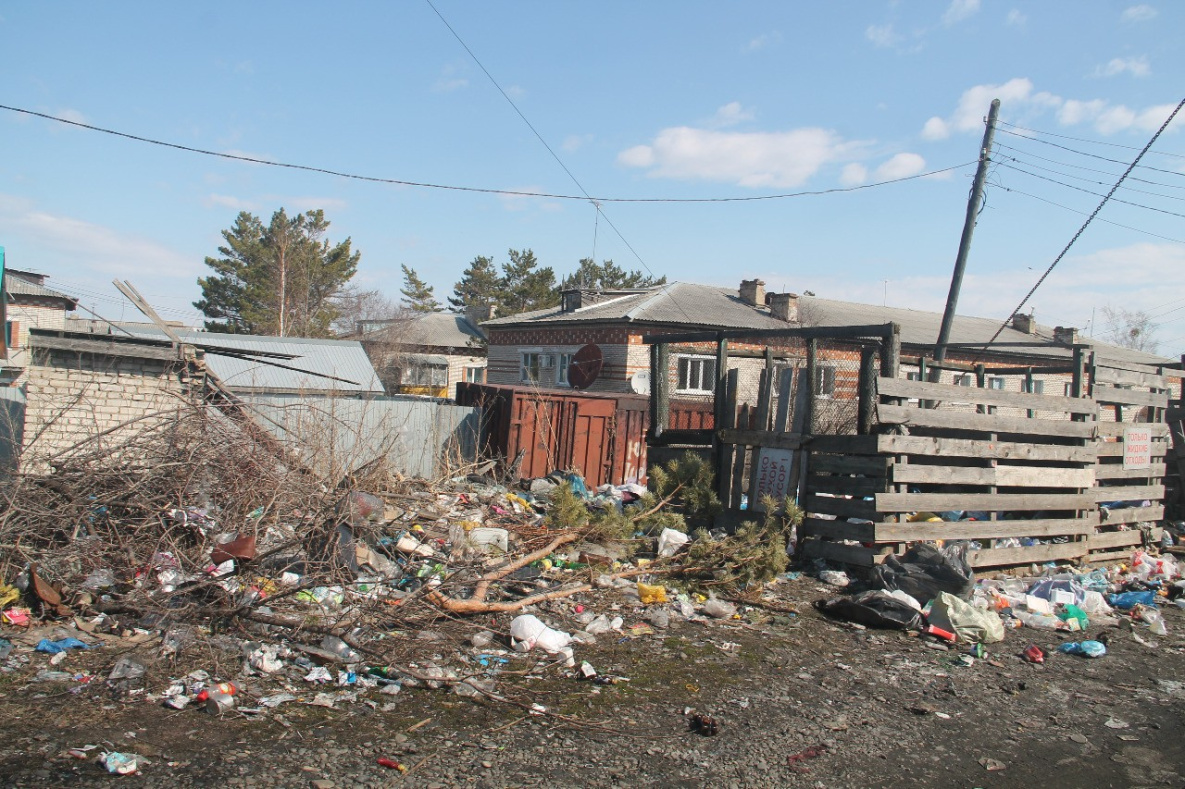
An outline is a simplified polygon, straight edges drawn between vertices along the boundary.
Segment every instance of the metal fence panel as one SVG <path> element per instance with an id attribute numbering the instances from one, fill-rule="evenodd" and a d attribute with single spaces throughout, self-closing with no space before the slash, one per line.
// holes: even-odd
<path id="1" fill-rule="evenodd" d="M 450 464 L 474 462 L 476 456 L 480 425 L 480 409 L 413 397 L 348 398 L 327 396 L 256 394 L 246 399 L 259 416 L 260 424 L 279 439 L 293 444 L 309 462 L 331 474 L 349 472 L 384 456 L 394 469 L 408 476 L 432 479 L 447 473 Z"/>

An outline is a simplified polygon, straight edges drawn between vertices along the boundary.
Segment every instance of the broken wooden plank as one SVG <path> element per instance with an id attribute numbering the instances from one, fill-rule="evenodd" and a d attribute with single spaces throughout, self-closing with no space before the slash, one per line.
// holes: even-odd
<path id="1" fill-rule="evenodd" d="M 879 378 L 878 383 L 880 395 L 946 402 L 962 402 L 1056 412 L 1091 415 L 1097 413 L 1097 406 L 1088 399 L 1015 392 L 1003 390 L 899 379 Z"/>
<path id="2" fill-rule="evenodd" d="M 1125 469 L 1121 463 L 1097 464 L 1094 471 L 1095 479 L 1102 480 L 1135 479 L 1163 479 L 1166 473 L 1166 465 L 1162 463 L 1155 463 L 1145 469 Z"/>
<path id="3" fill-rule="evenodd" d="M 1001 511 L 1082 510 L 1094 508 L 1096 499 L 1091 493 L 1057 494 L 946 493 L 880 493 L 875 496 L 875 511 L 882 513 L 905 512 L 982 511 Z"/>
<path id="4" fill-rule="evenodd" d="M 839 455 L 813 452 L 811 458 L 812 471 L 819 472 L 846 474 L 860 474 L 868 476 L 886 476 L 893 463 L 892 458 L 881 456 Z"/>
<path id="5" fill-rule="evenodd" d="M 1157 408 L 1168 408 L 1168 392 L 1152 392 L 1130 389 L 1120 389 L 1102 386 L 1096 386 L 1093 393 L 1093 398 L 1097 403 L 1139 406 L 1145 406 Z"/>
<path id="6" fill-rule="evenodd" d="M 1143 486 L 1113 486 L 1092 488 L 1095 502 L 1151 500 L 1160 500 L 1164 499 L 1165 485 L 1145 485 Z"/>
<path id="7" fill-rule="evenodd" d="M 1135 507 L 1119 509 L 1100 509 L 1101 524 L 1110 525 L 1124 523 L 1149 522 L 1156 522 L 1162 520 L 1164 516 L 1165 508 L 1157 503 L 1147 507 Z"/>
<path id="8" fill-rule="evenodd" d="M 1043 545 L 1027 547 L 986 549 L 968 552 L 968 560 L 973 568 L 1031 564 L 1039 564 L 1050 561 L 1073 559 L 1086 555 L 1088 543 L 1080 541 L 1061 544 Z"/>
<path id="9" fill-rule="evenodd" d="M 1016 442 L 912 436 L 881 435 L 876 437 L 876 449 L 887 454 L 907 454 L 949 457 L 962 457 L 998 460 L 1009 459 L 1022 460 L 1094 463 L 1095 455 L 1094 446 L 1072 446 Z"/>
<path id="10" fill-rule="evenodd" d="M 1080 422 L 1025 418 L 932 409 L 926 409 L 880 404 L 878 408 L 878 419 L 885 424 L 900 424 L 923 427 L 931 427 L 983 432 L 1052 436 L 1072 438 L 1090 439 L 1095 436 L 1095 422 Z"/>
<path id="11" fill-rule="evenodd" d="M 1142 545 L 1144 540 L 1142 532 L 1138 529 L 1130 529 L 1125 531 L 1101 532 L 1091 535 L 1088 541 L 1088 545 L 1092 550 L 1114 548 L 1122 546 Z"/>
<path id="12" fill-rule="evenodd" d="M 1100 421 L 1095 423 L 1100 437 L 1115 438 L 1121 438 L 1126 429 L 1131 427 L 1148 428 L 1153 438 L 1161 438 L 1170 434 L 1168 425 L 1160 423 L 1111 422 Z"/>
<path id="13" fill-rule="evenodd" d="M 1168 387 L 1167 377 L 1150 372 L 1138 372 L 1118 369 L 1100 365 L 1096 365 L 1093 374 L 1093 379 L 1096 384 L 1125 385 L 1142 386 L 1140 387 L 1163 389 Z"/>
<path id="14" fill-rule="evenodd" d="M 1011 466 L 998 466 L 993 468 L 959 467 L 940 465 L 925 465 L 912 463 L 898 465 L 893 468 L 892 479 L 897 483 L 985 485 L 1001 487 L 1072 488 L 1088 488 L 1093 486 L 1095 477 L 1094 469 L 1088 468 L 1070 468 Z"/>
<path id="15" fill-rule="evenodd" d="M 1094 532 L 1099 522 L 1097 512 L 1083 518 L 994 521 L 978 521 L 902 523 L 875 523 L 875 542 L 910 542 L 922 540 L 981 539 L 1015 538 L 1032 537 L 1037 538 L 1066 535 L 1090 534 Z"/>
<path id="16" fill-rule="evenodd" d="M 808 518 L 802 523 L 811 534 L 822 536 L 832 540 L 853 540 L 861 542 L 872 542 L 875 538 L 874 531 L 877 525 L 870 523 L 852 523 L 845 520 L 832 520 L 816 518 Z"/>
<path id="17" fill-rule="evenodd" d="M 833 515 L 845 518 L 854 518 L 871 521 L 877 519 L 878 515 L 873 501 L 809 494 L 804 497 L 806 502 L 805 511 L 809 513 Z"/>
<path id="18" fill-rule="evenodd" d="M 754 430 L 746 430 L 726 428 L 718 431 L 717 435 L 721 443 L 731 445 L 739 445 L 788 449 L 799 449 L 802 445 L 802 436 L 794 433 L 780 434 Z"/>

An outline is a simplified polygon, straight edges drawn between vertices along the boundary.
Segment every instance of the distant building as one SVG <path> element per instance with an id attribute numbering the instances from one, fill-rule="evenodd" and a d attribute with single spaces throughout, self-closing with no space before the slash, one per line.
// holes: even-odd
<path id="1" fill-rule="evenodd" d="M 6 312 L 5 335 L 8 354 L 0 374 L 0 385 L 13 385 L 19 383 L 28 364 L 29 333 L 31 329 L 63 329 L 66 325 L 68 314 L 76 309 L 79 300 L 45 286 L 46 275 L 8 268 L 4 271 L 3 284 Z"/>
<path id="2" fill-rule="evenodd" d="M 487 362 L 486 334 L 480 325 L 481 319 L 493 317 L 493 309 L 470 310 L 465 313 L 410 313 L 394 319 L 360 322 L 353 338 L 361 342 L 388 392 L 392 394 L 412 394 L 455 398 L 457 382 L 485 383 Z"/>

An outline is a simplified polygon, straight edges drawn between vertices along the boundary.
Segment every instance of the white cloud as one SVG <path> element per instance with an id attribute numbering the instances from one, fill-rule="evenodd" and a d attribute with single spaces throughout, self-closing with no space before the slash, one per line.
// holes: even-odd
<path id="1" fill-rule="evenodd" d="M 432 87 L 433 91 L 438 92 L 450 92 L 462 89 L 468 86 L 469 82 L 467 78 L 460 76 L 464 67 L 452 64 L 444 66 L 441 74 L 434 83 Z"/>
<path id="2" fill-rule="evenodd" d="M 943 24 L 950 26 L 962 21 L 973 15 L 979 11 L 980 4 L 980 0 L 952 0 L 942 18 Z"/>
<path id="3" fill-rule="evenodd" d="M 744 109 L 739 102 L 733 101 L 719 108 L 713 118 L 710 125 L 714 128 L 720 128 L 732 126 L 745 121 L 753 120 L 755 116 L 752 110 Z"/>
<path id="4" fill-rule="evenodd" d="M 841 172 L 840 183 L 844 186 L 857 186 L 866 183 L 868 174 L 867 168 L 862 164 L 853 162 L 846 165 Z"/>
<path id="5" fill-rule="evenodd" d="M 55 117 L 75 123 L 89 123 L 87 117 L 81 112 L 77 110 L 69 108 L 65 108 L 52 113 Z"/>
<path id="6" fill-rule="evenodd" d="M 1185 270 L 1185 246 L 1169 243 L 1141 243 L 1065 258 L 1028 304 L 1041 324 L 1087 327 L 1093 311 L 1108 304 L 1146 311 L 1174 300 L 1185 300 L 1185 281 L 1166 282 L 1164 272 Z M 1004 320 L 1048 264 L 1048 260 L 1035 260 L 985 273 L 967 272 L 959 301 L 959 314 Z M 808 288 L 822 297 L 879 305 L 885 300 L 886 285 L 880 280 L 864 276 L 848 277 L 823 267 L 803 270 L 789 279 L 784 271 L 753 272 L 767 283 L 768 290 L 800 292 Z M 898 277 L 888 273 L 887 299 L 889 306 L 942 312 L 950 283 L 949 273 Z M 1182 332 L 1166 325 L 1156 336 L 1167 341 Z M 1175 346 L 1160 348 L 1167 355 L 1180 351 Z M 1115 271 L 1124 271 L 1124 276 L 1117 279 Z"/>
<path id="7" fill-rule="evenodd" d="M 561 148 L 567 152 L 575 152 L 595 138 L 592 134 L 585 134 L 581 135 L 569 135 L 561 142 Z"/>
<path id="8" fill-rule="evenodd" d="M 563 210 L 562 201 L 544 198 L 533 197 L 523 194 L 499 194 L 498 199 L 507 212 L 522 212 L 534 209 L 545 212 L 551 213 Z M 536 184 L 508 188 L 510 191 L 528 193 L 543 193 L 548 191 Z"/>
<path id="9" fill-rule="evenodd" d="M 1106 77 L 1119 75 L 1127 72 L 1136 77 L 1146 77 L 1152 72 L 1146 56 L 1128 58 L 1114 58 L 1107 63 L 1096 68 L 1095 75 Z"/>
<path id="10" fill-rule="evenodd" d="M 1158 15 L 1158 11 L 1152 6 L 1145 4 L 1139 4 L 1125 9 L 1121 16 L 1122 21 L 1127 22 L 1143 22 L 1152 20 Z"/>
<path id="11" fill-rule="evenodd" d="M 865 37 L 875 45 L 881 47 L 894 47 L 902 41 L 902 37 L 895 32 L 891 23 L 879 26 L 871 25 L 865 30 Z"/>
<path id="12" fill-rule="evenodd" d="M 1006 18 L 1006 24 L 1015 27 L 1023 27 L 1027 22 L 1027 16 L 1018 9 L 1013 8 L 1009 11 Z"/>
<path id="13" fill-rule="evenodd" d="M 28 201 L 5 195 L 0 201 L 0 236 L 10 237 L 21 247 L 37 251 L 37 258 L 24 263 L 26 267 L 49 271 L 68 268 L 75 270 L 133 279 L 148 272 L 153 276 L 191 280 L 201 273 L 201 260 L 191 258 L 152 240 L 86 221 L 38 210 Z"/>
<path id="14" fill-rule="evenodd" d="M 1013 118 L 1039 115 L 1048 111 L 1055 111 L 1058 122 L 1066 126 L 1090 123 L 1099 134 L 1109 135 L 1128 130 L 1153 131 L 1167 118 L 1174 105 L 1157 105 L 1143 109 L 1132 109 L 1120 104 L 1113 105 L 1101 99 L 1084 100 L 1064 98 L 1044 91 L 1037 91 L 1028 78 L 1015 78 L 1000 85 L 978 85 L 964 91 L 955 110 L 949 118 L 930 118 L 923 127 L 922 136 L 927 139 L 943 139 L 943 132 L 968 132 L 981 130 L 991 99 L 1000 98 L 1003 112 Z"/>
<path id="15" fill-rule="evenodd" d="M 924 126 L 922 132 L 923 138 L 929 140 L 939 140 L 946 139 L 950 134 L 949 124 L 941 118 L 936 116 L 929 119 Z"/>
<path id="16" fill-rule="evenodd" d="M 894 156 L 879 166 L 874 173 L 877 181 L 893 180 L 913 176 L 925 170 L 925 161 L 923 157 L 914 153 L 901 153 Z"/>
<path id="17" fill-rule="evenodd" d="M 203 199 L 203 203 L 209 207 L 223 207 L 238 211 L 258 211 L 258 205 L 252 201 L 245 200 L 232 196 L 216 194 L 211 194 Z"/>
<path id="18" fill-rule="evenodd" d="M 674 127 L 660 131 L 651 144 L 636 146 L 619 153 L 618 162 L 625 166 L 649 169 L 648 176 L 655 177 L 732 183 L 747 187 L 792 187 L 802 185 L 825 164 L 853 156 L 865 143 L 843 141 L 835 132 L 817 128 L 806 128 L 774 133 L 732 133 L 687 127 Z"/>
<path id="19" fill-rule="evenodd" d="M 749 41 L 742 51 L 749 52 L 759 51 L 780 44 L 782 40 L 782 35 L 777 31 L 772 31 L 758 35 Z"/>

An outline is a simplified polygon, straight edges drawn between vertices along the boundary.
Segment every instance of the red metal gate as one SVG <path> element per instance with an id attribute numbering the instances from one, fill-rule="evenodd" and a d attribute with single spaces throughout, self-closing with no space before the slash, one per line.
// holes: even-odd
<path id="1" fill-rule="evenodd" d="M 483 409 L 483 436 L 487 451 L 510 458 L 525 450 L 519 473 L 524 478 L 537 478 L 556 470 L 575 470 L 581 473 L 589 487 L 645 480 L 645 435 L 648 423 L 647 397 L 633 395 L 591 394 L 517 387 L 500 387 L 464 383 L 458 385 L 457 403 Z"/>

